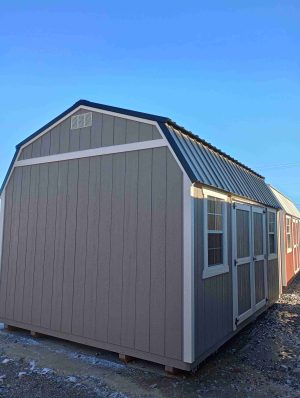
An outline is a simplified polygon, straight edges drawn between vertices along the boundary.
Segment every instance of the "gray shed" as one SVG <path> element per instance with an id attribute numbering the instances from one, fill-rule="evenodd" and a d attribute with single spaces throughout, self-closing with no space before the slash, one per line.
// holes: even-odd
<path id="1" fill-rule="evenodd" d="M 276 237 L 273 246 L 273 227 L 278 205 L 263 177 L 198 137 L 166 118 L 80 100 L 45 126 L 17 145 L 15 155 L 1 189 L 0 242 L 1 273 L 0 278 L 0 320 L 9 325 L 113 351 L 123 355 L 140 358 L 163 364 L 167 367 L 191 370 L 277 299 L 279 294 L 279 275 Z"/>

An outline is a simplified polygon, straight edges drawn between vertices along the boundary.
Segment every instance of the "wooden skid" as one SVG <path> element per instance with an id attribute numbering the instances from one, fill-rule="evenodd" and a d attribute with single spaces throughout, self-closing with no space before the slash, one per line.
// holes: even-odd
<path id="1" fill-rule="evenodd" d="M 123 354 L 119 353 L 119 359 L 125 363 L 128 363 L 134 360 L 136 358 L 126 355 L 127 354 Z"/>

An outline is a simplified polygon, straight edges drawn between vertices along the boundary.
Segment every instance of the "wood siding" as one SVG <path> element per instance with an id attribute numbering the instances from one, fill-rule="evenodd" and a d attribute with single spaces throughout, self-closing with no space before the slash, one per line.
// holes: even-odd
<path id="1" fill-rule="evenodd" d="M 4 239 L 1 269 L 0 306 L 0 319 L 6 323 L 15 323 L 73 340 L 123 351 L 127 349 L 139 356 L 140 352 L 178 361 L 182 360 L 183 319 L 182 308 L 182 172 L 166 147 L 125 153 L 15 168 L 7 186 L 4 225 Z M 141 126 L 124 120 L 116 122 L 109 117 L 94 113 L 104 123 L 114 125 L 114 133 L 106 131 L 101 138 L 106 145 L 117 144 L 140 138 L 153 138 L 152 126 Z M 64 137 L 63 129 L 68 120 L 42 139 L 42 145 L 34 155 L 47 154 L 43 143 L 50 145 L 51 151 L 61 150 Z M 63 148 L 84 148 L 88 145 L 80 140 Z M 124 128 L 130 124 L 132 128 L 130 135 L 123 135 Z M 48 138 L 59 131 L 61 136 L 54 141 Z"/>
<path id="2" fill-rule="evenodd" d="M 71 130 L 71 117 L 69 117 L 25 147 L 21 152 L 18 159 L 20 160 L 37 157 L 76 151 L 95 148 L 128 143 L 145 141 L 162 138 L 156 127 L 150 124 L 134 121 L 97 112 L 92 112 L 92 126 L 79 129 Z M 79 110 L 73 115 L 90 112 L 86 110 Z"/>
<path id="3" fill-rule="evenodd" d="M 267 268 L 268 287 L 268 291 L 269 301 L 271 303 L 273 303 L 278 299 L 279 295 L 279 277 L 278 258 L 271 260 L 268 261 Z"/>
<path id="4" fill-rule="evenodd" d="M 233 315 L 232 296 L 231 251 L 230 249 L 232 244 L 231 235 L 231 207 L 227 204 L 228 236 L 228 260 L 230 272 L 209 278 L 205 279 L 202 278 L 204 259 L 203 255 L 204 251 L 203 208 L 203 199 L 194 199 L 195 211 L 195 250 L 194 254 L 195 258 L 195 352 L 196 358 L 202 355 L 211 348 L 224 340 L 232 331 L 232 321 Z"/>

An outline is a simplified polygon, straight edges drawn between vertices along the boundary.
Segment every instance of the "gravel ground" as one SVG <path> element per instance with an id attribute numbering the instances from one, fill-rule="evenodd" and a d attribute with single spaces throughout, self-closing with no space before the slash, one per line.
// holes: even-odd
<path id="1" fill-rule="evenodd" d="M 195 374 L 182 373 L 177 376 L 167 376 L 161 366 L 138 360 L 125 365 L 120 362 L 115 354 L 52 338 L 45 337 L 38 339 L 31 338 L 27 332 L 22 331 L 14 332 L 0 331 L 0 396 L 16 398 L 97 397 L 111 398 L 148 397 L 262 398 L 267 397 L 300 398 L 300 277 L 298 277 L 283 296 L 270 310 L 249 326 L 205 362 Z"/>

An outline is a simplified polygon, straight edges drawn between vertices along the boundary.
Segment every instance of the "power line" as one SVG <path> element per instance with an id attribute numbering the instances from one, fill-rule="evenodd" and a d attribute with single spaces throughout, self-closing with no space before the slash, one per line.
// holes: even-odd
<path id="1" fill-rule="evenodd" d="M 286 168 L 300 167 L 300 163 L 296 162 L 298 163 L 290 163 L 273 165 L 265 166 L 259 166 L 260 169 L 267 170 L 271 169 Z M 258 166 L 257 167 L 258 169 Z"/>

